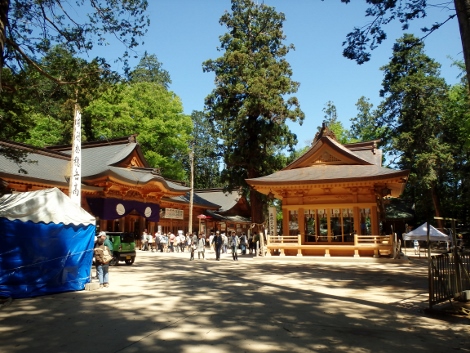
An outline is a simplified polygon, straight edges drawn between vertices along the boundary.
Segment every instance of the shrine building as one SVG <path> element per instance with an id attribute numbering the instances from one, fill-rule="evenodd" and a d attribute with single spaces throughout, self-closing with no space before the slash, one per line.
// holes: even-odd
<path id="1" fill-rule="evenodd" d="M 403 191 L 409 174 L 409 170 L 396 170 L 382 167 L 382 151 L 376 147 L 379 140 L 341 145 L 333 133 L 324 125 L 307 152 L 283 169 L 270 175 L 246 180 L 249 185 L 259 192 L 282 201 L 282 235 L 271 232 L 267 238 L 268 255 L 356 256 L 391 256 L 394 252 L 396 243 L 393 233 L 380 228 L 385 219 L 384 197 L 399 197 Z"/>

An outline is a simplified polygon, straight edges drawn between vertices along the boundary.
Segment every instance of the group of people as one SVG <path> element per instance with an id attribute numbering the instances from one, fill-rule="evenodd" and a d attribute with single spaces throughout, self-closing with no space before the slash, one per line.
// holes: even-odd
<path id="1" fill-rule="evenodd" d="M 230 248 L 234 262 L 238 260 L 237 254 L 237 250 L 240 249 L 242 255 L 255 252 L 255 238 L 249 237 L 244 233 L 238 236 L 235 231 L 229 232 L 228 236 L 224 233 L 217 231 L 211 234 L 207 240 L 203 233 L 198 235 L 189 233 L 184 234 L 180 231 L 177 235 L 171 232 L 165 233 L 157 232 L 153 235 L 146 230 L 142 233 L 140 250 L 145 251 L 176 252 L 191 252 L 190 260 L 194 260 L 194 255 L 197 250 L 199 260 L 204 258 L 205 247 L 209 246 L 216 254 L 216 260 L 220 261 L 220 254 L 227 253 Z"/>
<path id="2" fill-rule="evenodd" d="M 191 235 L 188 232 L 185 236 L 182 232 L 177 235 L 171 232 L 165 233 L 157 232 L 153 235 L 147 232 L 147 229 L 145 229 L 142 235 L 141 239 L 141 243 L 140 250 L 144 251 L 148 251 L 155 252 L 153 251 L 168 252 L 180 252 L 189 251 L 192 243 Z"/>
<path id="3" fill-rule="evenodd" d="M 176 235 L 170 232 L 169 234 L 157 232 L 153 235 L 148 233 L 146 228 L 142 235 L 141 251 L 182 252 L 186 251 L 190 252 L 190 261 L 194 260 L 196 250 L 198 254 L 198 259 L 205 259 L 206 240 L 205 235 L 201 233 L 199 235 L 187 233 L 186 236 L 181 232 Z M 244 233 L 239 236 L 234 231 L 228 236 L 224 233 L 217 231 L 209 237 L 209 245 L 215 252 L 217 261 L 220 261 L 221 253 L 227 253 L 230 248 L 233 260 L 238 262 L 238 249 L 240 248 L 242 255 L 245 255 L 249 249 L 250 254 L 255 252 L 254 246 L 257 238 L 248 238 Z M 94 255 L 97 274 L 101 288 L 105 288 L 109 287 L 109 263 L 113 253 L 113 244 L 103 231 L 98 234 L 95 242 Z"/>
<path id="4" fill-rule="evenodd" d="M 216 257 L 216 261 L 220 261 L 220 256 L 224 253 L 228 253 L 228 249 L 232 250 L 231 251 L 232 257 L 234 261 L 238 261 L 238 249 L 240 249 L 242 255 L 246 255 L 249 249 L 250 253 L 254 253 L 254 244 L 253 238 L 248 238 L 244 233 L 239 236 L 233 230 L 228 236 L 224 233 L 221 234 L 218 230 L 215 234 L 211 234 L 209 238 L 209 245 L 211 249 L 215 251 Z M 198 249 L 198 254 L 199 258 L 201 257 L 199 249 L 201 248 L 200 240 L 196 240 L 198 241 L 193 241 L 193 249 Z M 200 234 L 198 239 L 202 239 L 204 245 L 203 250 L 205 247 L 205 242 L 204 235 Z M 190 260 L 194 259 L 192 254 Z M 204 258 L 204 255 L 201 256 Z"/>

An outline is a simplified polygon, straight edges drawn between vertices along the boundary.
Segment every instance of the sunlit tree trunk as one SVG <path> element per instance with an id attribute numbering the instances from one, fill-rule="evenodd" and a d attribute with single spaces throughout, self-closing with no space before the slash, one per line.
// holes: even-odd
<path id="1" fill-rule="evenodd" d="M 8 12 L 9 8 L 10 0 L 0 0 L 0 93 L 2 89 L 2 74 L 4 51 L 6 40 L 6 31 L 8 20 Z"/>
<path id="2" fill-rule="evenodd" d="M 465 64 L 466 67 L 467 79 L 470 85 L 470 0 L 454 0 L 459 26 L 460 32 L 463 51 Z"/>

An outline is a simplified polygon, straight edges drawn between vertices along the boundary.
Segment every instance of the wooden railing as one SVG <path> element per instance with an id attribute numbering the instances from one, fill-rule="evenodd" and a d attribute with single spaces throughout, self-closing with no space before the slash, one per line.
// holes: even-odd
<path id="1" fill-rule="evenodd" d="M 354 241 L 355 245 L 368 245 L 372 244 L 377 245 L 392 245 L 392 236 L 390 235 L 381 236 L 377 235 L 359 235 L 355 234 L 354 237 Z"/>
<path id="2" fill-rule="evenodd" d="M 301 241 L 302 237 L 300 234 L 296 236 L 283 236 L 279 235 L 275 236 L 268 236 L 266 245 L 268 250 L 269 255 L 271 250 L 279 251 L 280 256 L 285 256 L 285 250 L 297 250 L 297 256 L 303 256 L 302 250 L 315 249 L 324 251 L 324 257 L 330 257 L 330 250 L 344 250 L 351 251 L 355 257 L 360 257 L 360 251 L 373 251 L 374 257 L 378 257 L 382 254 L 392 254 L 393 250 L 393 239 L 392 235 L 354 235 L 354 243 L 327 242 L 304 244 Z"/>

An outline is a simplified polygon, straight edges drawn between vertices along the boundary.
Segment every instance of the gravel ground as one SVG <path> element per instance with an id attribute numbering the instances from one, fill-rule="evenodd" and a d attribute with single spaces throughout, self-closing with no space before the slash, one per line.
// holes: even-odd
<path id="1" fill-rule="evenodd" d="M 239 262 L 232 261 L 230 254 L 223 254 L 221 261 L 216 261 L 213 253 L 208 251 L 204 260 L 189 261 L 189 253 L 155 253 L 138 251 L 136 262 L 131 266 L 121 265 L 110 268 L 110 287 L 98 290 L 62 293 L 4 303 L 0 310 L 0 352 L 163 352 L 200 353 L 245 352 L 401 352 L 470 352 L 470 319 L 468 315 L 450 315 L 443 305 L 432 312 L 428 310 L 427 278 L 427 262 L 422 257 L 405 261 L 377 261 L 373 259 L 267 258 L 239 257 Z"/>

